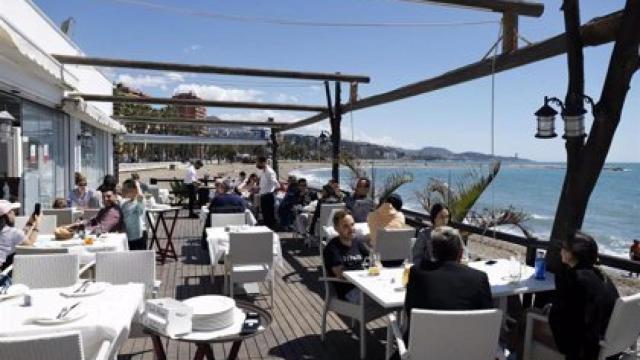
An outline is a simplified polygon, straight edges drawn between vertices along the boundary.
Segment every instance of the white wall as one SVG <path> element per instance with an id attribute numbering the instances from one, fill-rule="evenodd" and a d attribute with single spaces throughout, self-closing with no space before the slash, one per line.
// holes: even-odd
<path id="1" fill-rule="evenodd" d="M 0 0 L 0 14 L 17 28 L 20 32 L 37 46 L 49 54 L 83 55 L 82 51 L 65 35 L 58 28 L 31 0 Z M 79 82 L 78 91 L 88 93 L 112 95 L 112 82 L 93 67 L 65 65 L 66 69 L 78 78 Z M 112 116 L 112 103 L 92 103 L 107 115 Z"/>

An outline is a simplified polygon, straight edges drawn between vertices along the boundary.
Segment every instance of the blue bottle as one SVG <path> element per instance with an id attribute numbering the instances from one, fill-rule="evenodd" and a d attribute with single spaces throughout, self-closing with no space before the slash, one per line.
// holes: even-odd
<path id="1" fill-rule="evenodd" d="M 545 255 L 544 251 L 539 250 L 536 252 L 535 265 L 535 279 L 540 280 L 544 280 L 546 279 L 546 275 L 545 273 L 546 269 L 545 262 Z"/>

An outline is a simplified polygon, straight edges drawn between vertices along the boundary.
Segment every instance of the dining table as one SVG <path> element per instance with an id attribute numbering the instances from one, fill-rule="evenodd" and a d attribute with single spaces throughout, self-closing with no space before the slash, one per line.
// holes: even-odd
<path id="1" fill-rule="evenodd" d="M 485 272 L 488 278 L 492 296 L 497 303 L 497 307 L 506 312 L 508 296 L 527 294 L 555 290 L 554 274 L 546 271 L 544 280 L 535 279 L 535 269 L 517 261 L 506 259 L 497 259 L 488 261 L 476 261 L 468 263 L 469 267 Z M 378 275 L 369 275 L 369 270 L 350 270 L 343 273 L 344 278 L 360 290 L 360 305 L 365 304 L 365 296 L 373 300 L 380 306 L 392 312 L 401 310 L 404 306 L 406 288 L 402 282 L 404 267 L 396 267 L 392 268 L 381 268 Z M 362 359 L 366 359 L 365 327 L 360 325 L 360 353 Z"/>
<path id="2" fill-rule="evenodd" d="M 54 235 L 41 234 L 37 236 L 36 242 L 31 246 L 35 248 L 50 249 L 67 249 L 67 253 L 79 255 L 80 265 L 88 264 L 95 261 L 96 252 L 108 252 L 112 251 L 116 252 L 129 250 L 126 233 L 105 233 L 95 237 L 92 244 L 85 244 L 84 239 L 76 236 L 67 240 L 56 240 Z"/>
<path id="3" fill-rule="evenodd" d="M 61 288 L 27 289 L 26 293 L 30 298 L 30 306 L 24 305 L 24 295 L 17 296 L 0 300 L 0 338 L 7 338 L 46 335 L 56 332 L 76 331 L 80 333 L 85 359 L 93 359 L 103 349 L 103 344 L 108 343 L 109 358 L 115 358 L 119 350 L 128 337 L 132 321 L 142 315 L 144 308 L 144 285 L 137 283 L 114 285 L 103 283 L 93 283 L 94 287 L 103 290 L 96 293 L 88 286 L 89 292 L 73 294 L 82 284 Z M 78 305 L 60 319 L 55 319 L 64 307 L 68 308 L 77 303 Z M 15 283 L 13 286 L 24 286 Z"/>

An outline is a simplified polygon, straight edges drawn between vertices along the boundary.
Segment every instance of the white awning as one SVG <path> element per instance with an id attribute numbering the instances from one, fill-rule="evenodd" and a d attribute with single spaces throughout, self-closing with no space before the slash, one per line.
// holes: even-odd
<path id="1" fill-rule="evenodd" d="M 121 134 L 126 132 L 125 126 L 113 119 L 98 108 L 90 104 L 79 98 L 74 100 L 65 100 L 63 103 L 63 110 L 70 115 L 77 118 L 90 125 L 111 133 Z"/>
<path id="2" fill-rule="evenodd" d="M 118 141 L 125 143 L 170 144 L 183 144 L 206 145 L 266 145 L 268 140 L 262 139 L 250 139 L 228 138 L 205 136 L 191 136 L 169 135 L 147 134 L 125 134 L 118 137 Z"/>
<path id="3" fill-rule="evenodd" d="M 77 88 L 78 82 L 78 78 L 65 69 L 63 65 L 50 55 L 32 42 L 26 37 L 4 17 L 0 15 L 0 56 L 4 57 L 51 82 L 61 87 L 69 90 Z"/>

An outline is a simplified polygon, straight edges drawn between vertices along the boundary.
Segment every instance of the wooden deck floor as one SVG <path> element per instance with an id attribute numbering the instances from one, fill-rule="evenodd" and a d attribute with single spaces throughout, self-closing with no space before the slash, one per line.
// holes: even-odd
<path id="1" fill-rule="evenodd" d="M 320 261 L 316 248 L 307 250 L 302 241 L 286 233 L 281 233 L 281 238 L 284 261 L 284 268 L 276 267 L 276 286 L 274 291 L 275 299 L 273 308 L 269 310 L 269 299 L 265 296 L 250 297 L 239 295 L 238 299 L 248 300 L 270 311 L 274 319 L 269 329 L 264 333 L 243 343 L 238 359 L 358 359 L 359 343 L 342 320 L 332 313 L 328 318 L 327 337 L 324 343 L 320 341 L 321 314 L 323 305 L 321 284 L 317 280 Z M 217 276 L 213 284 L 209 276 L 208 254 L 200 248 L 199 240 L 193 237 L 201 231 L 200 221 L 179 218 L 174 241 L 179 257 L 178 261 L 168 260 L 166 264 L 157 266 L 157 277 L 162 280 L 161 297 L 171 297 L 182 299 L 205 294 L 221 294 L 222 276 Z M 368 324 L 369 335 L 367 339 L 369 359 L 380 359 L 384 358 L 384 340 L 386 336 L 385 320 L 381 319 Z M 121 350 L 119 359 L 154 359 L 150 338 L 129 339 Z M 168 359 L 192 359 L 195 353 L 195 346 L 170 340 L 166 346 Z M 217 359 L 225 359 L 231 344 L 214 345 L 214 353 Z M 261 285 L 261 294 L 268 294 L 265 287 Z"/>

